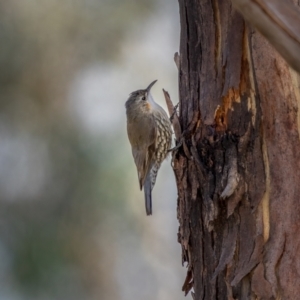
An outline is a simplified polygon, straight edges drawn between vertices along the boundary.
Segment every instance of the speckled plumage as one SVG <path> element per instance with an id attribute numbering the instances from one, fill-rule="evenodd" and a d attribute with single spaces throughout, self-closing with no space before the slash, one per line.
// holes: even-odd
<path id="1" fill-rule="evenodd" d="M 150 90 L 156 81 L 154 81 L 144 90 L 139 90 L 131 93 L 125 105 L 126 106 L 127 122 L 127 131 L 129 140 L 132 148 L 132 152 L 137 169 L 140 187 L 140 189 L 144 188 L 146 212 L 148 216 L 152 214 L 152 199 L 151 192 L 155 184 L 157 173 L 163 161 L 166 157 L 171 146 L 171 137 L 172 133 L 170 121 L 164 109 L 155 102 L 150 94 Z"/>

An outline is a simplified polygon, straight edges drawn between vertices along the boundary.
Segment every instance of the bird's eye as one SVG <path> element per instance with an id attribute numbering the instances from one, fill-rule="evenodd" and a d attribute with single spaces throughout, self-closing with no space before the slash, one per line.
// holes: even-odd
<path id="1" fill-rule="evenodd" d="M 142 100 L 146 100 L 146 97 L 144 96 L 143 95 Z"/>

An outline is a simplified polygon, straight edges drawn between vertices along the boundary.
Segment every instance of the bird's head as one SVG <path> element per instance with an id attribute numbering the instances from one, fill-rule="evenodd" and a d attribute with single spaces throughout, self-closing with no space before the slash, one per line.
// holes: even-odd
<path id="1" fill-rule="evenodd" d="M 151 99 L 150 91 L 152 87 L 156 82 L 158 80 L 154 80 L 156 81 L 151 82 L 147 88 L 135 91 L 130 94 L 129 98 L 125 104 L 127 109 L 130 109 L 130 107 L 142 106 L 150 109 L 151 105 L 150 104 L 152 97 Z"/>

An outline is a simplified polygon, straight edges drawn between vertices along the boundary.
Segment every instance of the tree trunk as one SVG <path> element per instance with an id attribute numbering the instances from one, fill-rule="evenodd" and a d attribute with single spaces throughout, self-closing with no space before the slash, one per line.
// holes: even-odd
<path id="1" fill-rule="evenodd" d="M 299 77 L 261 35 L 245 23 L 242 16 L 233 8 L 229 0 L 179 0 L 181 25 L 180 57 L 178 61 L 179 73 L 180 113 L 179 119 L 182 130 L 183 145 L 173 155 L 173 164 L 178 190 L 178 219 L 180 224 L 178 238 L 182 246 L 182 261 L 188 264 L 187 277 L 182 289 L 187 293 L 192 289 L 193 299 L 300 299 L 300 285 L 300 102 Z"/>

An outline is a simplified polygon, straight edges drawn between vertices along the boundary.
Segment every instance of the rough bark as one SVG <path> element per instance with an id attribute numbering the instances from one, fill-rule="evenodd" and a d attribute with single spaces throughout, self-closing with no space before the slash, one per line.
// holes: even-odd
<path id="1" fill-rule="evenodd" d="M 181 140 L 182 146 L 173 152 L 173 164 L 178 190 L 178 219 L 180 224 L 178 238 L 182 246 L 182 262 L 188 264 L 187 277 L 182 289 L 187 293 L 192 289 L 193 299 L 298 299 L 300 292 L 300 261 L 299 257 L 300 241 L 300 183 L 300 105 L 299 78 L 283 59 L 259 33 L 246 25 L 242 17 L 232 6 L 230 0 L 180 0 L 181 37 L 180 54 L 176 60 L 179 71 L 180 113 L 179 120 L 182 133 Z"/>

